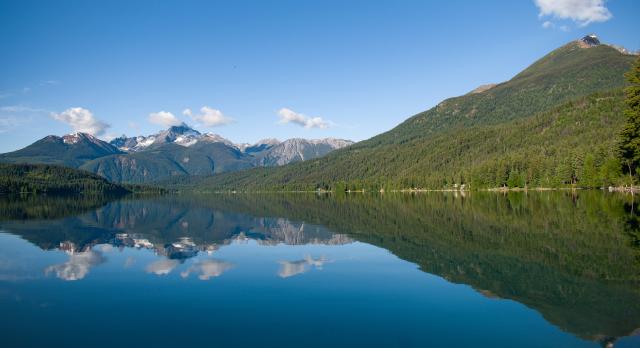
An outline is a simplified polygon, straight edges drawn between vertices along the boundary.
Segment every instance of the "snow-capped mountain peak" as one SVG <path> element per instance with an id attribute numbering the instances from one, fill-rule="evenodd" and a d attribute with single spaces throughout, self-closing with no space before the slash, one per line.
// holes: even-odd
<path id="1" fill-rule="evenodd" d="M 297 160 L 303 160 L 320 156 L 332 151 L 352 144 L 353 142 L 346 140 L 331 138 L 309 140 L 300 138 L 289 139 L 284 142 L 274 138 L 265 138 L 253 144 L 243 143 L 237 144 L 215 133 L 202 133 L 183 123 L 178 126 L 173 126 L 157 133 L 146 136 L 128 137 L 124 135 L 114 139 L 110 143 L 122 151 L 129 152 L 143 151 L 153 146 L 171 143 L 189 148 L 199 143 L 203 144 L 220 143 L 244 153 L 255 157 L 258 161 L 273 165 L 278 165 Z"/>
<path id="2" fill-rule="evenodd" d="M 63 136 L 62 137 L 64 143 L 67 144 L 75 144 L 79 142 L 84 139 L 94 143 L 98 141 L 98 139 L 91 135 L 87 133 L 78 132 L 74 132 L 74 133 L 67 134 Z"/>
<path id="3" fill-rule="evenodd" d="M 189 144 L 196 143 L 192 140 L 199 138 L 201 135 L 201 133 L 190 127 L 187 124 L 183 123 L 178 126 L 172 126 L 168 129 L 160 132 L 155 137 L 154 143 L 165 143 L 174 142 L 180 145 L 185 144 Z"/>
<path id="4" fill-rule="evenodd" d="M 153 145 L 172 143 L 186 147 L 194 145 L 201 139 L 206 136 L 184 123 L 180 125 L 171 127 L 158 133 L 145 136 L 127 137 L 126 135 L 113 139 L 110 143 L 123 151 L 130 152 L 135 152 L 144 150 Z"/>
<path id="5" fill-rule="evenodd" d="M 205 133 L 200 139 L 200 141 L 205 142 L 211 143 L 220 142 L 232 147 L 236 147 L 238 146 L 229 140 L 217 134 L 213 133 Z"/>

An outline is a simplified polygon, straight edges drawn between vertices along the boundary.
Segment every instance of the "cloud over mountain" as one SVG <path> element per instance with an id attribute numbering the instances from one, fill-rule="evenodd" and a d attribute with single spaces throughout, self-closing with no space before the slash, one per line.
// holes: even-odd
<path id="1" fill-rule="evenodd" d="M 103 135 L 110 125 L 97 119 L 90 110 L 79 107 L 72 107 L 60 113 L 52 113 L 51 116 L 54 119 L 67 124 L 70 125 L 75 132 L 82 132 L 98 136 Z"/>
<path id="2" fill-rule="evenodd" d="M 322 129 L 330 127 L 330 122 L 326 121 L 320 117 L 310 117 L 287 108 L 282 108 L 278 111 L 279 119 L 280 117 L 279 123 L 282 124 L 292 123 L 303 127 L 308 129 L 313 128 L 318 128 Z"/>
<path id="3" fill-rule="evenodd" d="M 559 19 L 568 19 L 577 23 L 582 27 L 594 22 L 604 22 L 612 18 L 612 14 L 606 7 L 603 0 L 533 0 L 539 9 L 539 17 L 543 17 L 550 16 Z M 552 22 L 544 21 L 543 27 L 547 28 L 552 26 Z"/>
<path id="4" fill-rule="evenodd" d="M 200 114 L 196 115 L 192 113 L 191 109 L 188 108 L 183 111 L 183 114 L 192 118 L 196 122 L 201 125 L 205 127 L 215 127 L 229 124 L 234 122 L 234 119 L 225 115 L 219 110 L 211 108 L 207 106 L 203 106 L 200 110 Z"/>
<path id="5" fill-rule="evenodd" d="M 166 127 L 175 126 L 179 125 L 183 122 L 170 112 L 162 111 L 158 112 L 149 114 L 148 118 L 149 122 Z"/>

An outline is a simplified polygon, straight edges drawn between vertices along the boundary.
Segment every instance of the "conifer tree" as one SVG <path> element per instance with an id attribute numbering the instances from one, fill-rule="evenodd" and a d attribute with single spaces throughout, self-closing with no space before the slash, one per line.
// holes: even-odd
<path id="1" fill-rule="evenodd" d="M 624 167 L 624 172 L 634 177 L 640 164 L 640 58 L 635 62 L 630 71 L 624 74 L 630 84 L 625 90 L 625 94 L 627 107 L 624 112 L 626 122 L 620 136 L 620 157 Z"/>

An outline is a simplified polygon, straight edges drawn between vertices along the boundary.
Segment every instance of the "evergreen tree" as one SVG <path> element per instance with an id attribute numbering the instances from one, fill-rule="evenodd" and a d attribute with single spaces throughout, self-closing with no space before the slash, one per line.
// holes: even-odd
<path id="1" fill-rule="evenodd" d="M 637 169 L 640 164 L 640 57 L 634 64 L 631 70 L 624 75 L 630 84 L 625 90 L 627 108 L 624 112 L 626 123 L 620 135 L 620 154 L 621 160 L 624 166 L 624 172 L 632 176 L 636 174 Z"/>
<path id="2" fill-rule="evenodd" d="M 582 170 L 580 181 L 580 186 L 593 188 L 599 185 L 598 171 L 595 164 L 595 160 L 593 154 L 588 154 L 585 158 Z"/>

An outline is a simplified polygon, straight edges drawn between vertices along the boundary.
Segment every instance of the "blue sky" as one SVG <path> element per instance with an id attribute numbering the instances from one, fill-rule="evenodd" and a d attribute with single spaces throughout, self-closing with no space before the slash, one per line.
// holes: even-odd
<path id="1" fill-rule="evenodd" d="M 0 1 L 0 153 L 21 148 L 46 135 L 70 133 L 73 129 L 91 131 L 106 139 L 124 133 L 128 135 L 149 134 L 182 120 L 202 131 L 215 132 L 236 142 L 254 142 L 261 138 L 332 137 L 362 140 L 392 128 L 415 113 L 428 109 L 447 97 L 463 94 L 481 84 L 504 81 L 556 47 L 593 32 L 605 42 L 621 45 L 633 50 L 640 50 L 640 1 L 630 0 L 599 0 L 443 1 L 162 1 Z"/>

